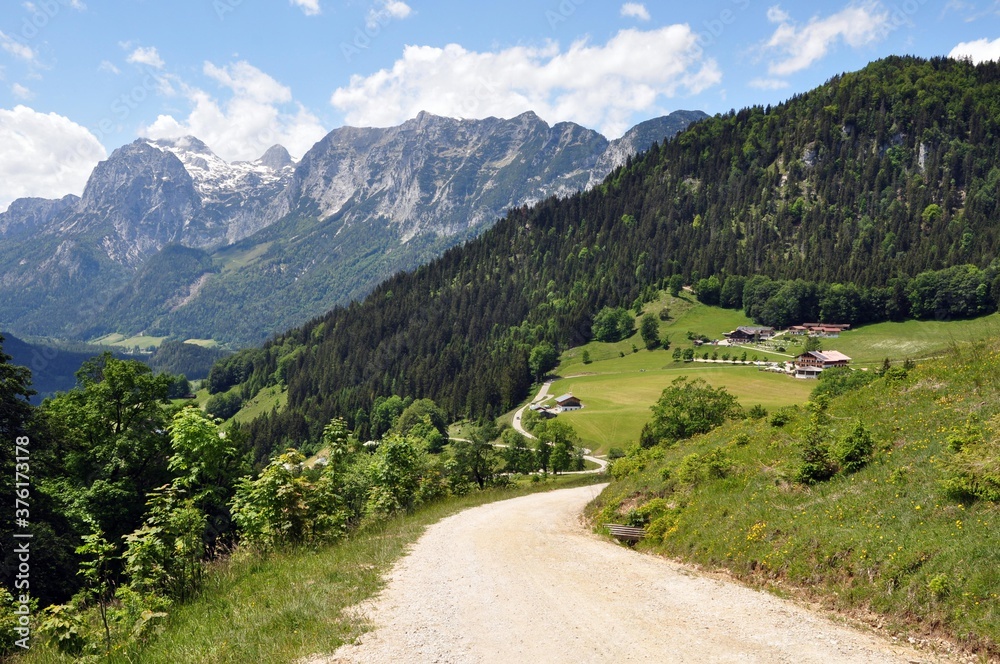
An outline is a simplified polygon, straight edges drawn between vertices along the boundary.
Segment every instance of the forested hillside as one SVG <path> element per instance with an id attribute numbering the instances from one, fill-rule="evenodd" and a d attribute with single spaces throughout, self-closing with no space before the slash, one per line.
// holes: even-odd
<path id="1" fill-rule="evenodd" d="M 965 263 L 989 269 L 998 242 L 997 199 L 1000 182 L 1000 64 L 892 57 L 841 77 L 775 108 L 755 107 L 702 121 L 681 136 L 624 165 L 593 191 L 516 210 L 482 237 L 423 267 L 385 282 L 363 302 L 337 309 L 303 327 L 276 337 L 261 350 L 245 351 L 216 365 L 209 382 L 214 392 L 235 388 L 248 397 L 268 383 L 288 383 L 288 409 L 256 420 L 250 430 L 258 449 L 316 437 L 333 415 L 346 415 L 351 426 L 365 430 L 364 416 L 377 396 L 394 394 L 432 398 L 452 416 L 489 417 L 508 410 L 527 395 L 532 378 L 527 359 L 532 348 L 545 340 L 562 348 L 589 339 L 592 315 L 604 306 L 628 306 L 651 295 L 675 274 L 690 284 L 708 276 L 755 275 L 817 283 L 855 283 L 877 293 L 881 317 L 911 315 L 905 296 L 911 279 L 921 272 Z M 981 278 L 983 302 L 997 302 L 987 281 L 994 269 Z"/>

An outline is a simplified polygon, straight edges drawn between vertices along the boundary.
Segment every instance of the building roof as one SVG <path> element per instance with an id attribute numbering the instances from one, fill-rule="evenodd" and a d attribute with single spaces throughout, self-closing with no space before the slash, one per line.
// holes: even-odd
<path id="1" fill-rule="evenodd" d="M 571 400 L 579 400 L 571 394 L 565 394 L 556 398 L 556 402 L 560 404 L 566 401 Z"/>
<path id="2" fill-rule="evenodd" d="M 837 351 L 807 351 L 798 357 L 811 356 L 823 362 L 834 362 L 845 361 L 849 362 L 851 358 Z"/>

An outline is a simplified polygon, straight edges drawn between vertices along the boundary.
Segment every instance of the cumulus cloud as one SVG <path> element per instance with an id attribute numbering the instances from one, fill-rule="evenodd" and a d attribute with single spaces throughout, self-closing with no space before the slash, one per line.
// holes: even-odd
<path id="1" fill-rule="evenodd" d="M 531 109 L 550 121 L 568 120 L 599 129 L 609 137 L 619 136 L 630 126 L 633 113 L 658 111 L 663 100 L 682 94 L 696 94 L 720 82 L 722 76 L 715 60 L 704 57 L 696 35 L 688 25 L 676 25 L 650 31 L 622 30 L 604 45 L 591 45 L 586 39 L 575 42 L 564 51 L 553 41 L 541 47 L 518 46 L 495 52 L 474 52 L 453 43 L 442 48 L 427 46 L 408 46 L 393 66 L 366 77 L 353 76 L 348 86 L 336 89 L 331 98 L 332 105 L 344 112 L 348 124 L 367 126 L 392 126 L 415 116 L 420 110 L 451 117 L 481 118 L 490 116 L 511 117 Z"/>
<path id="2" fill-rule="evenodd" d="M 950 58 L 968 58 L 977 64 L 984 62 L 1000 60 L 1000 37 L 990 42 L 986 37 L 978 40 L 967 42 L 962 42 L 955 46 L 949 54 Z"/>
<path id="3" fill-rule="evenodd" d="M 0 108 L 0 183 L 0 211 L 6 210 L 12 200 L 23 197 L 58 198 L 70 193 L 81 194 L 91 172 L 98 162 L 108 156 L 105 149 L 91 131 L 56 113 L 43 114 L 21 104 L 10 110 Z"/>
<path id="4" fill-rule="evenodd" d="M 0 30 L 0 48 L 16 58 L 29 62 L 35 62 L 37 58 L 36 51 Z"/>
<path id="5" fill-rule="evenodd" d="M 644 4 L 633 2 L 627 2 L 621 6 L 621 15 L 624 17 L 636 18 L 642 21 L 649 21 L 651 18 L 650 14 Z"/>
<path id="6" fill-rule="evenodd" d="M 127 63 L 145 65 L 157 69 L 164 69 L 165 63 L 155 47 L 138 47 L 129 54 L 127 58 Z"/>
<path id="7" fill-rule="evenodd" d="M 223 102 L 203 90 L 178 82 L 182 93 L 193 106 L 187 119 L 178 119 L 170 115 L 161 115 L 150 125 L 139 130 L 142 135 L 155 139 L 193 135 L 201 139 L 223 158 L 231 161 L 257 159 L 267 148 L 279 143 L 285 146 L 293 156 L 299 157 L 327 133 L 316 116 L 294 101 L 290 89 L 247 62 L 239 62 L 223 67 L 206 61 L 203 68 L 205 75 L 219 84 L 228 98 Z"/>
<path id="8" fill-rule="evenodd" d="M 321 8 L 318 0 L 290 0 L 291 4 L 302 9 L 303 13 L 309 16 L 319 15 L 321 12 Z"/>
<path id="9" fill-rule="evenodd" d="M 111 62 L 107 60 L 103 60 L 100 64 L 98 68 L 99 71 L 106 72 L 116 75 L 120 74 L 119 68 Z"/>
<path id="10" fill-rule="evenodd" d="M 369 12 L 367 16 L 367 24 L 370 29 L 380 25 L 385 25 L 393 20 L 400 20 L 408 18 L 412 13 L 412 8 L 406 3 L 401 0 L 379 0 L 376 5 Z"/>
<path id="11" fill-rule="evenodd" d="M 769 63 L 769 72 L 775 76 L 786 76 L 805 69 L 824 57 L 837 42 L 842 41 L 855 49 L 871 44 L 888 34 L 890 13 L 878 3 L 868 3 L 860 5 L 853 5 L 825 18 L 814 17 L 805 25 L 799 25 L 792 20 L 789 14 L 776 5 L 767 11 L 768 20 L 779 24 L 765 47 L 780 54 L 778 59 Z"/>

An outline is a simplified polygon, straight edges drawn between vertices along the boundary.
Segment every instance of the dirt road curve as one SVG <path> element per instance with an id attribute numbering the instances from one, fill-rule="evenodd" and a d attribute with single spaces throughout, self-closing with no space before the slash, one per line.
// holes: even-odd
<path id="1" fill-rule="evenodd" d="M 533 495 L 483 506 L 455 515 L 429 528 L 407 557 L 393 571 L 388 588 L 367 611 L 376 629 L 362 637 L 359 645 L 342 647 L 331 657 L 311 657 L 310 663 L 446 663 L 719 662 L 872 663 L 933 661 L 928 656 L 837 625 L 794 604 L 732 584 L 710 579 L 662 559 L 638 554 L 596 537 L 580 524 L 580 512 L 602 487 L 587 487 Z"/>

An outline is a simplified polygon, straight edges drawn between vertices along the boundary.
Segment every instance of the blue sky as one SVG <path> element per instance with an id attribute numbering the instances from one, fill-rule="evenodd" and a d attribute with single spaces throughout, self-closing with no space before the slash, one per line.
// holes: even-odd
<path id="1" fill-rule="evenodd" d="M 92 167 L 117 147 L 140 136 L 163 137 L 194 133 L 226 160 L 253 159 L 274 143 L 284 143 L 297 159 L 329 130 L 343 125 L 388 126 L 405 121 L 421 110 L 459 117 L 513 116 L 530 108 L 550 123 L 571 120 L 615 137 L 637 122 L 683 108 L 716 113 L 753 104 L 775 103 L 888 54 L 967 55 L 977 60 L 1000 58 L 1000 0 L 874 0 L 801 3 L 748 0 L 703 0 L 699 2 L 609 2 L 602 0 L 510 0 L 504 3 L 402 0 L 8 0 L 0 19 L 0 211 L 20 195 L 52 197 L 81 192 Z"/>

